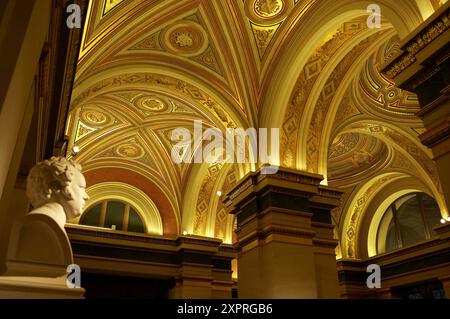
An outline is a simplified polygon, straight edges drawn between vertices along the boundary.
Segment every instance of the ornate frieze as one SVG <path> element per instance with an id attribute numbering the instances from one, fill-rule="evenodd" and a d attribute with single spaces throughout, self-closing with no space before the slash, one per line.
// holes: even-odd
<path id="1" fill-rule="evenodd" d="M 441 13 L 441 15 L 432 21 L 420 31 L 411 39 L 401 46 L 402 51 L 382 70 L 389 78 L 394 79 L 407 68 L 415 62 L 417 61 L 416 55 L 440 35 L 447 31 L 450 26 L 450 9 L 447 4 L 447 9 Z"/>
<path id="2" fill-rule="evenodd" d="M 304 111 L 311 91 L 319 78 L 321 72 L 333 55 L 348 41 L 357 34 L 363 31 L 367 28 L 362 19 L 355 19 L 345 23 L 332 34 L 331 38 L 318 47 L 308 60 L 305 65 L 298 78 L 287 108 L 282 128 L 281 141 L 281 153 L 282 165 L 286 167 L 295 167 L 297 150 L 299 126 Z M 332 86 L 328 86 L 327 89 L 329 93 L 333 90 Z"/>
<path id="3" fill-rule="evenodd" d="M 204 106 L 211 111 L 214 116 L 226 127 L 231 128 L 237 128 L 237 126 L 231 118 L 221 106 L 209 95 L 205 92 L 184 81 L 163 75 L 148 73 L 134 73 L 130 74 L 125 74 L 115 77 L 107 79 L 90 87 L 72 101 L 72 108 L 82 103 L 95 95 L 112 88 L 121 86 L 142 84 L 160 87 L 170 90 L 174 90 L 178 93 L 189 99 L 192 99 Z"/>

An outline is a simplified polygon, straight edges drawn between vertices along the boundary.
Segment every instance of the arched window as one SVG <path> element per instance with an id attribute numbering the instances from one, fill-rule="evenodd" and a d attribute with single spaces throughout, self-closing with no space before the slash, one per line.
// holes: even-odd
<path id="1" fill-rule="evenodd" d="M 432 237 L 437 234 L 431 229 L 439 223 L 441 216 L 439 207 L 434 199 L 425 193 L 412 193 L 401 197 L 392 203 L 386 211 L 382 218 L 378 228 L 377 239 L 377 252 L 382 253 L 394 250 Z"/>
<path id="2" fill-rule="evenodd" d="M 113 229 L 125 231 L 141 233 L 145 233 L 145 226 L 137 210 L 127 203 L 122 201 L 114 200 L 107 200 L 100 202 L 98 202 L 90 207 L 80 218 L 80 224 L 92 226 L 111 228 Z"/>

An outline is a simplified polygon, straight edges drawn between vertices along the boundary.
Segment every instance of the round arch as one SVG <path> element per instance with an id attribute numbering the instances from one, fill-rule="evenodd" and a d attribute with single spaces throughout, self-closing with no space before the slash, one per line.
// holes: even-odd
<path id="1" fill-rule="evenodd" d="M 357 78 L 363 65 L 364 59 L 366 59 L 366 53 L 372 53 L 376 51 L 377 47 L 388 39 L 393 35 L 393 32 L 388 32 L 382 36 L 366 50 L 364 56 L 359 56 L 355 62 L 351 66 L 338 89 L 336 91 L 325 118 L 325 123 L 323 126 L 324 129 L 319 143 L 318 156 L 318 172 L 325 177 L 325 182 L 327 179 L 327 172 L 328 150 L 333 133 L 335 134 L 338 132 L 333 132 L 335 118 L 342 100 L 347 92 L 355 87 L 355 82 L 359 82 L 355 78 L 355 73 Z M 306 150 L 306 142 L 303 142 L 303 155 Z M 309 122 L 306 122 L 308 126 L 309 129 Z"/>
<path id="2" fill-rule="evenodd" d="M 151 199 L 160 215 L 164 235 L 171 235 L 175 236 L 179 233 L 177 216 L 174 208 L 171 202 L 162 189 L 155 183 L 137 172 L 131 171 L 124 168 L 114 167 L 103 167 L 92 170 L 88 169 L 83 173 L 89 187 L 98 184 L 111 182 L 127 184 L 142 191 L 147 197 Z"/>
<path id="3" fill-rule="evenodd" d="M 432 179 L 432 178 L 426 171 L 423 166 L 419 164 L 417 160 L 409 153 L 407 149 L 409 145 L 416 147 L 421 153 L 422 151 L 425 157 L 431 164 L 430 150 L 420 143 L 420 141 L 414 139 L 401 129 L 392 124 L 389 124 L 384 122 L 371 119 L 370 120 L 364 117 L 361 117 L 344 123 L 336 129 L 336 132 L 342 133 L 351 132 L 359 132 L 365 134 L 374 134 L 387 145 L 391 145 L 397 151 L 412 161 L 419 175 L 419 178 L 425 182 L 433 191 L 433 193 L 440 205 L 438 206 L 445 207 L 444 201 L 441 197 L 438 181 Z M 384 133 L 386 128 L 401 138 L 405 143 L 404 145 L 400 145 L 398 140 L 393 140 Z M 371 127 L 381 128 L 381 131 L 374 133 L 371 132 Z"/>
<path id="4" fill-rule="evenodd" d="M 369 1 L 340 0 L 342 1 L 328 2 L 313 8 L 312 13 L 304 18 L 304 24 L 298 24 L 293 31 L 294 36 L 290 40 L 287 48 L 272 73 L 272 78 L 266 87 L 271 89 L 266 92 L 260 118 L 260 127 L 281 127 L 287 105 L 300 72 L 313 51 L 326 36 L 338 25 L 355 17 L 367 15 L 367 6 L 373 2 Z M 423 20 L 415 2 L 407 0 L 392 1 L 382 0 L 378 2 L 381 7 L 382 16 L 386 17 L 402 38 L 406 36 L 420 24 Z M 315 24 L 314 21 L 321 21 Z M 302 30 L 296 33 L 295 30 Z M 274 109 L 274 105 L 279 106 Z"/>
<path id="5" fill-rule="evenodd" d="M 130 204 L 134 207 L 141 218 L 144 222 L 144 226 L 147 234 L 154 235 L 163 235 L 163 225 L 161 217 L 157 207 L 156 206 L 149 196 L 139 189 L 129 184 L 120 182 L 104 182 L 100 183 L 97 183 L 88 187 L 87 192 L 90 198 L 85 206 L 89 208 L 100 202 L 107 200 L 119 200 Z"/>
<path id="6" fill-rule="evenodd" d="M 251 120 L 247 118 L 236 104 L 228 97 L 224 96 L 203 79 L 198 79 L 191 77 L 184 73 L 172 69 L 168 66 L 159 66 L 151 65 L 139 61 L 129 65 L 118 64 L 110 66 L 107 70 L 100 71 L 79 84 L 73 89 L 72 107 L 75 107 L 82 102 L 84 103 L 96 96 L 113 91 L 118 89 L 123 90 L 129 88 L 135 90 L 138 88 L 144 90 L 157 85 L 159 89 L 164 90 L 183 99 L 188 99 L 190 103 L 198 106 L 208 112 L 214 113 L 214 107 L 210 103 L 214 103 L 222 110 L 233 126 L 246 128 L 252 126 Z M 216 114 L 216 118 L 221 119 L 224 115 L 218 116 Z"/>

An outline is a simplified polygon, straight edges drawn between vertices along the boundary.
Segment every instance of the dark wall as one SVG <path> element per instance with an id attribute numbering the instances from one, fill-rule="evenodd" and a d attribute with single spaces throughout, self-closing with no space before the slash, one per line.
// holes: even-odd
<path id="1" fill-rule="evenodd" d="M 171 280 L 145 278 L 110 275 L 94 273 L 90 273 L 82 272 L 81 285 L 86 291 L 85 296 L 86 299 L 167 299 L 172 284 Z"/>
<path id="2" fill-rule="evenodd" d="M 438 279 L 433 281 L 423 282 L 410 285 L 392 288 L 392 293 L 395 298 L 408 299 L 442 299 L 446 298 L 444 288 L 443 290 L 442 284 Z"/>

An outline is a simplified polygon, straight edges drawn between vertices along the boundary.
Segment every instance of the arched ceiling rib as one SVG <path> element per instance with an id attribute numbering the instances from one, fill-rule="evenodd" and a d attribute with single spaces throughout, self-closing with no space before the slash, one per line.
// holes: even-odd
<path id="1" fill-rule="evenodd" d="M 194 120 L 201 120 L 204 127 L 216 127 L 223 131 L 227 128 L 278 127 L 281 131 L 281 165 L 327 174 L 330 183 L 335 183 L 345 190 L 343 204 L 354 201 L 354 187 L 361 180 L 368 179 L 374 183 L 385 173 L 401 174 L 398 165 L 407 163 L 422 170 L 415 179 L 429 179 L 434 174 L 430 154 L 416 143 L 423 127 L 413 114 L 417 109 L 417 100 L 411 95 L 398 89 L 378 72 L 380 65 L 395 52 L 399 42 L 422 21 L 427 8 L 418 8 L 414 0 L 380 0 L 383 18 L 381 29 L 367 29 L 367 0 L 101 0 L 91 1 L 76 76 L 67 131 L 71 138 L 69 147 L 76 145 L 82 149 L 76 158 L 89 170 L 126 169 L 149 180 L 169 202 L 175 213 L 177 231 L 219 238 L 231 243 L 233 220 L 222 205 L 219 194 L 230 190 L 251 166 L 238 166 L 219 161 L 201 164 L 175 164 L 170 157 L 175 143 L 170 138 L 173 128 L 182 127 L 192 131 Z M 386 128 L 382 137 L 372 132 L 371 120 Z M 391 123 L 399 124 L 400 133 L 390 128 Z M 337 232 L 343 235 L 349 229 Z"/>

